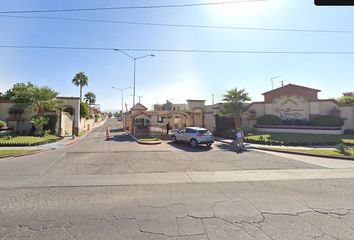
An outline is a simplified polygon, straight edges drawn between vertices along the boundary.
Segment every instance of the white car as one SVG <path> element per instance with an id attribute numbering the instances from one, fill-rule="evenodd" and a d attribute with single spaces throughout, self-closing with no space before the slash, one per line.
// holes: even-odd
<path id="1" fill-rule="evenodd" d="M 189 143 L 192 147 L 196 147 L 200 144 L 206 144 L 207 146 L 211 146 L 214 141 L 214 139 L 213 135 L 208 129 L 197 127 L 189 127 L 182 129 L 175 133 L 171 134 L 171 140 L 173 143 L 180 142 L 185 142 Z"/>

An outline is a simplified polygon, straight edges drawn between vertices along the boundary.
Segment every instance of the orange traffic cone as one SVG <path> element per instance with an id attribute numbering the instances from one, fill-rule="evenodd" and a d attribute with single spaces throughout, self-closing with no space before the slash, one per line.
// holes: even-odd
<path id="1" fill-rule="evenodd" d="M 110 135 L 110 128 L 108 127 L 106 127 L 106 141 L 109 141 Z"/>

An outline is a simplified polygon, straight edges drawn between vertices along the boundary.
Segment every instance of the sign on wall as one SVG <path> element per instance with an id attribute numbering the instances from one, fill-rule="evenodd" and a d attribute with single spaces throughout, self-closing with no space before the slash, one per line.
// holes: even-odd
<path id="1" fill-rule="evenodd" d="M 299 96 L 280 96 L 282 97 L 275 98 L 273 102 L 273 104 L 274 114 L 278 115 L 281 119 L 285 120 L 292 119 L 308 119 L 308 101 L 306 98 Z"/>

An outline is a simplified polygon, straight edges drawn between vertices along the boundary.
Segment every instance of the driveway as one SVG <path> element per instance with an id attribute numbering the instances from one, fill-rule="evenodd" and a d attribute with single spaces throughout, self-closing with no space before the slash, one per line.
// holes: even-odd
<path id="1" fill-rule="evenodd" d="M 319 166 L 302 162 L 286 158 L 254 151 L 250 151 L 239 154 L 235 153 L 229 145 L 221 142 L 216 142 L 212 149 L 202 146 L 197 148 L 193 148 L 186 144 L 181 143 L 173 144 L 169 141 L 164 141 L 158 145 L 142 145 L 135 142 L 121 127 L 121 123 L 114 119 L 110 119 L 101 127 L 97 128 L 76 144 L 67 148 L 59 150 L 64 155 L 43 174 L 58 175 L 103 175 L 129 173 L 147 173 L 170 172 L 193 171 L 212 171 L 235 170 L 258 169 L 298 169 L 323 168 Z M 109 125 L 111 129 L 111 141 L 105 141 L 105 129 Z"/>

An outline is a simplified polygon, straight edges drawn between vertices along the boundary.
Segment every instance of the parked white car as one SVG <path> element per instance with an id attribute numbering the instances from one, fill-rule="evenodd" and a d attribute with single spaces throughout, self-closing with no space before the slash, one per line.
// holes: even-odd
<path id="1" fill-rule="evenodd" d="M 171 140 L 173 143 L 180 142 L 185 142 L 189 143 L 192 147 L 196 147 L 200 144 L 206 144 L 207 146 L 211 146 L 214 141 L 214 137 L 213 135 L 208 129 L 196 127 L 189 127 L 182 129 L 175 133 L 171 134 Z"/>

